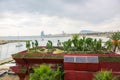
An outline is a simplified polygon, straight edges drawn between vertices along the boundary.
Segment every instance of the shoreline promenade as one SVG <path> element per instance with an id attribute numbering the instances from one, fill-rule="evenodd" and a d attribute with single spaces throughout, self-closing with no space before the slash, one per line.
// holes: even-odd
<path id="1" fill-rule="evenodd" d="M 5 58 L 7 59 L 0 60 L 0 66 L 2 64 L 13 60 L 11 56 L 10 58 Z"/>

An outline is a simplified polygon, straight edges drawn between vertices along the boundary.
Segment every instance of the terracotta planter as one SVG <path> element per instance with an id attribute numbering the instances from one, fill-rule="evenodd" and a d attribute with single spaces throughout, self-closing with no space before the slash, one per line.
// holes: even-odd
<path id="1" fill-rule="evenodd" d="M 120 62 L 100 62 L 100 67 L 101 69 L 110 70 L 118 72 L 120 72 Z"/>
<path id="2" fill-rule="evenodd" d="M 74 63 L 75 70 L 78 71 L 87 71 L 88 70 L 87 67 L 88 69 L 88 64 L 86 63 Z"/>
<path id="3" fill-rule="evenodd" d="M 25 65 L 26 63 L 26 61 L 22 58 L 13 58 L 17 64 L 20 64 Z"/>
<path id="4" fill-rule="evenodd" d="M 16 73 L 19 77 L 20 80 L 25 80 L 26 74 L 20 73 Z"/>
<path id="5" fill-rule="evenodd" d="M 12 70 L 13 71 L 18 75 L 20 80 L 25 80 L 25 76 L 27 75 L 26 71 L 25 73 L 20 73 L 19 70 L 22 66 L 14 66 L 10 67 Z"/>
<path id="6" fill-rule="evenodd" d="M 65 62 L 64 65 L 64 70 L 75 70 L 75 66 L 74 63 L 69 63 Z"/>
<path id="7" fill-rule="evenodd" d="M 56 64 L 63 64 L 63 59 L 43 59 L 43 63 L 47 63 Z"/>
<path id="8" fill-rule="evenodd" d="M 34 58 L 24 58 L 24 60 L 25 60 L 27 64 L 39 64 L 43 63 L 43 60 L 42 59 Z"/>
<path id="9" fill-rule="evenodd" d="M 76 75 L 76 80 L 93 80 L 93 75 L 95 72 L 82 71 L 78 71 L 74 74 Z"/>
<path id="10" fill-rule="evenodd" d="M 76 80 L 76 76 L 75 71 L 69 70 L 65 70 L 64 79 L 65 80 Z"/>
<path id="11" fill-rule="evenodd" d="M 64 76 L 64 80 L 93 80 L 93 75 L 95 72 L 81 71 L 77 71 L 69 70 L 64 71 L 66 72 Z"/>
<path id="12" fill-rule="evenodd" d="M 87 66 L 87 71 L 99 71 L 100 70 L 99 63 L 88 63 Z"/>

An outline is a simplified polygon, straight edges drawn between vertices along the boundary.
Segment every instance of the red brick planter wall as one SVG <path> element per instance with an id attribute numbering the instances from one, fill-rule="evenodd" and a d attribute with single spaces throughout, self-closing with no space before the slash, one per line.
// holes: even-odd
<path id="1" fill-rule="evenodd" d="M 100 62 L 100 69 L 111 70 L 117 72 L 115 71 L 120 72 L 120 62 Z"/>
<path id="2" fill-rule="evenodd" d="M 120 76 L 120 62 L 116 61 L 118 62 L 111 62 L 107 61 L 107 62 L 104 61 L 100 62 L 100 61 L 97 63 L 77 63 L 73 61 L 74 62 L 64 62 L 64 69 L 65 71 L 64 80 L 93 80 L 93 77 L 96 72 L 102 70 L 100 69 L 108 70 L 112 70 L 114 76 Z M 81 54 L 77 55 L 79 54 L 75 55 L 75 54 L 73 55 L 64 55 L 66 56 L 70 56 L 68 57 L 73 56 L 73 57 L 76 56 L 95 56 L 106 57 L 110 57 L 108 58 L 113 57 L 120 57 L 120 55 L 116 54 L 87 54 L 83 55 L 85 54 Z"/>
<path id="3" fill-rule="evenodd" d="M 81 71 L 77 71 L 67 70 L 64 72 L 66 72 L 64 76 L 64 80 L 93 80 L 93 75 L 95 72 Z"/>

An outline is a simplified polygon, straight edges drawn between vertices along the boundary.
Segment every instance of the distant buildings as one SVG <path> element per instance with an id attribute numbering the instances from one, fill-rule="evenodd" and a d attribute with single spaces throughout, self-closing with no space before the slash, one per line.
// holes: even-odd
<path id="1" fill-rule="evenodd" d="M 44 31 L 41 31 L 41 37 L 44 37 L 45 35 Z"/>

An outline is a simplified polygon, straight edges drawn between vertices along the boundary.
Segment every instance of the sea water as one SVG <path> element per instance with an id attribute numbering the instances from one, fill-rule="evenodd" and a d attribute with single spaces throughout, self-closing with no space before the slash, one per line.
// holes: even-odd
<path id="1" fill-rule="evenodd" d="M 12 56 L 10 55 L 21 51 L 26 50 L 26 43 L 24 42 L 19 42 L 24 46 L 17 47 L 15 46 L 19 43 L 17 42 L 13 42 L 15 43 L 9 43 L 2 45 L 0 45 L 0 60 L 7 59 L 5 58 L 9 58 Z M 63 42 L 67 40 L 72 38 L 70 37 L 54 37 L 46 38 L 42 38 L 39 36 L 21 36 L 20 38 L 19 36 L 19 40 L 32 40 L 33 41 L 37 40 L 39 44 L 39 46 L 46 46 L 47 41 L 50 40 L 52 41 L 54 46 L 57 46 L 57 42 L 59 39 L 62 43 Z M 11 36 L 7 37 L 0 37 L 0 40 L 18 40 L 18 38 L 17 36 L 9 37 Z M 98 37 L 88 36 L 90 37 L 96 39 L 94 38 L 98 39 L 102 39 L 104 43 L 107 39 L 108 41 L 108 38 L 102 37 Z"/>

